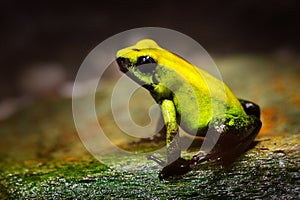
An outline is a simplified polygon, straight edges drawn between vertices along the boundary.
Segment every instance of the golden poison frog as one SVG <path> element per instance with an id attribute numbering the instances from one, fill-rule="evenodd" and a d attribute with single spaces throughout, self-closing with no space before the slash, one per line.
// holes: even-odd
<path id="1" fill-rule="evenodd" d="M 182 175 L 193 169 L 198 164 L 205 161 L 216 160 L 224 161 L 236 158 L 248 149 L 261 128 L 260 113 L 259 106 L 252 102 L 236 98 L 229 88 L 221 81 L 203 70 L 198 68 L 182 58 L 173 53 L 158 46 L 157 43 L 149 39 L 144 39 L 129 47 L 119 50 L 116 55 L 116 60 L 121 71 L 149 91 L 154 100 L 160 105 L 164 122 L 165 137 L 167 149 L 167 157 L 165 162 L 153 156 L 147 157 L 163 166 L 162 170 L 159 174 L 159 178 L 162 179 L 173 176 Z M 185 132 L 203 139 L 209 134 L 211 138 L 218 138 L 217 142 L 211 150 L 207 154 L 202 152 L 197 154 L 190 159 L 184 159 L 181 155 L 181 136 L 178 134 L 179 130 L 179 125 Z"/>

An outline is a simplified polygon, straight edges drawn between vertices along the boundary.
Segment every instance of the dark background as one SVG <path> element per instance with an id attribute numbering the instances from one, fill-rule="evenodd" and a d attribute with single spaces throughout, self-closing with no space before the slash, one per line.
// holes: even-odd
<path id="1" fill-rule="evenodd" d="M 53 62 L 61 64 L 67 72 L 68 79 L 72 80 L 75 76 L 76 72 L 86 55 L 98 44 L 110 36 L 132 28 L 151 26 L 170 28 L 186 34 L 197 40 L 209 53 L 224 55 L 242 53 L 265 53 L 270 54 L 282 51 L 294 52 L 297 56 L 300 50 L 299 40 L 300 34 L 299 28 L 300 8 L 297 1 L 261 1 L 257 0 L 213 1 L 163 1 L 159 2 L 153 1 L 107 1 L 95 3 L 87 3 L 40 1 L 6 1 L 0 3 L 1 10 L 0 15 L 1 30 L 0 35 L 0 66 L 0 100 L 7 97 L 17 96 L 21 94 L 19 79 L 29 65 L 36 63 Z"/>

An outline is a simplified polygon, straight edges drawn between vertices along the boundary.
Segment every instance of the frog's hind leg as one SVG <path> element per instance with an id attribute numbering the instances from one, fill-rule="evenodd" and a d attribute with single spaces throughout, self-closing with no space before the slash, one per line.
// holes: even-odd
<path id="1" fill-rule="evenodd" d="M 258 133 L 261 127 L 261 123 L 262 122 L 258 121 L 258 126 L 255 128 L 253 130 L 250 134 L 237 143 L 236 142 L 235 146 L 227 151 L 225 150 L 221 155 L 220 161 L 221 161 L 223 165 L 228 165 L 230 164 L 240 156 L 248 150 L 250 149 L 250 147 Z M 222 148 L 221 149 L 223 152 Z"/>
<path id="2" fill-rule="evenodd" d="M 223 118 L 219 118 L 214 119 L 210 122 L 210 126 L 206 135 L 207 144 L 209 145 L 203 147 L 210 150 L 206 155 L 202 154 L 194 156 L 192 160 L 193 160 L 195 164 L 210 160 L 219 160 L 222 164 L 226 165 L 231 163 L 237 158 L 245 152 L 249 147 L 258 133 L 261 127 L 261 121 L 255 116 L 249 116 L 238 117 L 228 116 L 222 119 Z"/>
<path id="3" fill-rule="evenodd" d="M 219 116 L 219 118 L 215 118 L 211 121 L 203 143 L 204 149 L 211 149 L 207 154 L 202 152 L 196 155 L 190 160 L 179 158 L 173 162 L 164 167 L 160 173 L 158 178 L 162 179 L 166 178 L 170 176 L 179 175 L 185 174 L 195 168 L 197 164 L 207 161 L 216 160 L 220 161 L 223 165 L 227 165 L 233 162 L 237 158 L 241 155 L 247 150 L 259 131 L 261 126 L 261 122 L 256 116 L 250 115 L 241 116 L 237 117 L 229 115 Z M 155 161 L 160 164 L 166 164 L 160 160 L 154 157 L 149 158 Z"/>

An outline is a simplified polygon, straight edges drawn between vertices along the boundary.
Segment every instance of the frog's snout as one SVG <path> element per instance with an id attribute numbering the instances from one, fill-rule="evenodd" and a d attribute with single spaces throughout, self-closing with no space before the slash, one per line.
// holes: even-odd
<path id="1" fill-rule="evenodd" d="M 119 66 L 120 70 L 124 73 L 128 72 L 130 70 L 128 69 L 131 64 L 129 59 L 127 58 L 122 57 L 118 57 L 116 60 Z"/>

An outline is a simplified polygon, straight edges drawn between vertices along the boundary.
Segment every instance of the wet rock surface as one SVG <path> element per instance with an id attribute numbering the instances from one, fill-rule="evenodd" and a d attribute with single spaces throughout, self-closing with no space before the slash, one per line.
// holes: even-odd
<path id="1" fill-rule="evenodd" d="M 109 163 L 101 163 L 90 155 L 80 141 L 73 123 L 70 99 L 50 100 L 33 105 L 17 113 L 11 118 L 0 123 L 0 199 L 20 199 L 24 198 L 51 199 L 67 198 L 74 199 L 100 199 L 139 198 L 150 199 L 223 198 L 234 198 L 257 199 L 269 198 L 278 199 L 300 199 L 300 147 L 299 143 L 300 139 L 300 95 L 299 80 L 300 68 L 299 59 L 288 60 L 270 56 L 241 55 L 232 57 L 218 58 L 216 62 L 223 76 L 224 80 L 238 97 L 254 101 L 261 106 L 263 126 L 261 131 L 256 140 L 257 144 L 227 168 L 216 163 L 203 163 L 194 170 L 182 177 L 160 181 L 157 176 L 161 167 L 145 158 L 143 154 L 124 156 L 112 155 Z M 113 134 L 120 131 L 112 121 L 112 115 L 105 111 L 99 117 L 99 121 L 105 130 Z M 108 93 L 97 94 L 96 103 L 100 111 L 107 110 L 107 106 L 110 102 Z"/>

